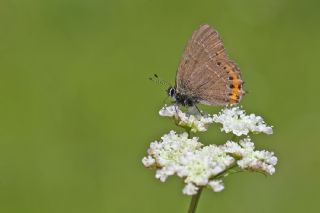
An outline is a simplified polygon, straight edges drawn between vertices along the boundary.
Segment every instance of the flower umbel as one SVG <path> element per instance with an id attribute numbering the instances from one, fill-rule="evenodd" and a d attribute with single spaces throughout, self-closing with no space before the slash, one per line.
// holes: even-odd
<path id="1" fill-rule="evenodd" d="M 264 150 L 260 151 L 254 150 L 254 144 L 249 137 L 246 138 L 239 141 L 239 144 L 235 142 L 231 141 L 229 141 L 225 144 L 223 148 L 225 152 L 229 154 L 238 159 L 237 164 L 241 169 L 260 172 L 271 175 L 274 174 L 275 170 L 274 166 L 277 164 L 277 157 L 273 155 L 275 154 L 272 152 L 266 151 Z"/>
<path id="2" fill-rule="evenodd" d="M 207 186 L 205 185 L 211 186 L 212 182 L 211 180 L 231 166 L 234 161 L 233 157 L 229 156 L 219 147 L 215 145 L 210 145 L 202 148 L 193 152 L 188 152 L 181 156 L 179 160 L 180 167 L 178 167 L 177 175 L 182 178 L 184 178 L 184 182 L 188 185 L 185 187 L 192 185 L 197 187 L 202 186 Z M 217 188 L 212 187 L 214 191 L 222 191 Z M 193 195 L 189 191 L 188 195 Z"/>
<path id="3" fill-rule="evenodd" d="M 143 159 L 143 163 L 146 167 L 157 168 L 156 178 L 160 179 L 162 182 L 165 181 L 168 176 L 175 174 L 177 170 L 180 166 L 179 161 L 182 155 L 189 152 L 193 152 L 201 148 L 202 144 L 198 142 L 198 138 L 195 137 L 189 140 L 187 133 L 177 134 L 173 131 L 169 131 L 171 132 L 162 136 L 160 141 L 156 141 L 151 143 L 148 152 L 148 156 Z"/>
<path id="4" fill-rule="evenodd" d="M 278 160 L 274 153 L 264 150 L 255 150 L 255 146 L 250 137 L 240 139 L 239 142 L 229 141 L 221 145 L 210 144 L 205 146 L 200 142 L 198 137 L 190 138 L 190 135 L 186 132 L 178 134 L 174 131 L 170 131 L 169 133 L 162 136 L 161 140 L 152 142 L 148 150 L 148 154 L 142 161 L 145 167 L 156 169 L 156 178 L 163 182 L 171 175 L 176 175 L 184 180 L 185 185 L 182 192 L 187 195 L 195 195 L 204 188 L 209 188 L 218 193 L 224 189 L 223 179 L 229 175 L 239 171 L 251 171 L 263 173 L 266 175 L 271 175 L 275 173 L 275 166 Z M 222 131 L 227 133 L 231 132 L 237 136 L 246 135 L 250 132 L 272 134 L 272 127 L 265 124 L 262 117 L 252 114 L 246 115 L 244 110 L 237 107 L 223 109 L 218 115 L 195 115 L 186 113 L 181 111 L 177 106 L 173 105 L 163 107 L 159 113 L 161 116 L 172 117 L 178 125 L 191 132 L 207 131 L 208 126 L 214 122 L 223 124 Z"/>
<path id="5" fill-rule="evenodd" d="M 231 107 L 233 108 L 226 107 L 217 115 L 213 115 L 213 121 L 217 123 L 221 123 L 223 126 L 220 130 L 227 133 L 231 132 L 237 136 L 246 135 L 250 132 L 259 133 L 271 134 L 274 132 L 273 131 L 271 126 L 267 126 L 262 118 L 263 117 L 257 116 L 254 114 L 246 115 L 244 110 L 243 110 L 239 107 Z"/>

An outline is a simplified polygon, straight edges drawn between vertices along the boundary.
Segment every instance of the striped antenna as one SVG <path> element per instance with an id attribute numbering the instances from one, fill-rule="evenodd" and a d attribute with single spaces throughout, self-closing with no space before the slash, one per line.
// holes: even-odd
<path id="1" fill-rule="evenodd" d="M 171 86 L 171 84 L 166 81 L 162 79 L 156 74 L 154 74 L 154 76 L 149 78 L 149 80 L 150 80 L 161 85 L 167 86 Z"/>

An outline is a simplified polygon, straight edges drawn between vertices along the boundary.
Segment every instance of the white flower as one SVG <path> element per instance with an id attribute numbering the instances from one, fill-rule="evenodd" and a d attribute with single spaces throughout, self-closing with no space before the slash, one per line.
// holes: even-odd
<path id="1" fill-rule="evenodd" d="M 214 145 L 210 145 L 205 147 L 200 150 L 196 150 L 195 152 L 188 152 L 181 156 L 180 161 L 180 167 L 177 171 L 177 175 L 184 178 L 186 183 L 192 183 L 198 186 L 203 186 L 209 183 L 210 179 L 224 171 L 234 162 L 234 159 L 226 154 L 222 149 Z"/>
<path id="2" fill-rule="evenodd" d="M 150 156 L 146 156 L 148 157 L 144 157 L 142 161 L 145 167 L 153 167 L 151 166 L 155 164 L 155 159 Z"/>
<path id="3" fill-rule="evenodd" d="M 208 185 L 212 188 L 214 192 L 219 192 L 223 190 L 224 188 L 224 186 L 222 180 L 212 180 L 214 181 L 210 181 Z"/>
<path id="4" fill-rule="evenodd" d="M 198 138 L 195 137 L 191 139 L 188 139 L 188 133 L 177 134 L 173 131 L 169 131 L 171 132 L 161 137 L 161 141 L 156 141 L 151 143 L 148 152 L 148 156 L 143 158 L 142 162 L 143 162 L 144 166 L 153 168 L 157 168 L 156 178 L 161 180 L 162 182 L 166 180 L 167 177 L 176 173 L 176 171 L 179 167 L 179 158 L 187 152 L 193 152 L 196 150 L 201 148 L 202 144 L 198 142 Z"/>
<path id="5" fill-rule="evenodd" d="M 170 164 L 166 166 L 161 168 L 162 169 L 157 169 L 156 174 L 156 176 L 154 176 L 162 182 L 165 182 L 168 176 L 174 175 L 176 171 L 175 172 L 176 168 L 174 164 Z"/>
<path id="6" fill-rule="evenodd" d="M 160 117 L 161 116 L 168 117 L 173 117 L 177 115 L 178 117 L 178 113 L 180 110 L 174 105 L 169 106 L 165 105 L 159 112 Z"/>
<path id="7" fill-rule="evenodd" d="M 177 124 L 182 127 L 190 129 L 190 131 L 194 133 L 207 131 L 208 128 L 211 123 L 213 123 L 213 118 L 209 115 L 203 115 L 197 114 L 199 115 L 194 115 L 182 112 L 176 105 L 173 105 L 169 106 L 164 106 L 159 112 L 160 116 L 169 117 L 170 117 L 174 118 Z"/>
<path id="8" fill-rule="evenodd" d="M 228 155 L 227 154 L 222 148 L 222 146 L 210 145 L 204 147 L 198 152 L 202 155 L 206 156 L 206 155 L 211 157 L 212 161 L 216 163 L 215 169 L 213 173 L 214 173 L 214 175 L 221 173 L 223 171 L 232 164 L 235 160 L 234 158 Z"/>
<path id="9" fill-rule="evenodd" d="M 267 126 L 261 117 L 254 114 L 246 115 L 244 110 L 243 110 L 238 107 L 234 107 L 230 108 L 226 107 L 217 115 L 213 115 L 213 121 L 217 123 L 221 123 L 223 126 L 220 131 L 224 131 L 227 133 L 231 132 L 237 136 L 246 135 L 250 132 L 258 133 L 262 132 L 268 134 L 272 134 L 273 132 L 272 128 L 271 126 Z"/>
<path id="10" fill-rule="evenodd" d="M 193 195 L 197 194 L 199 188 L 194 185 L 195 184 L 189 183 L 188 184 L 187 183 L 183 189 L 183 193 L 187 195 Z"/>
<path id="11" fill-rule="evenodd" d="M 264 150 L 260 151 L 258 150 L 254 150 L 254 144 L 249 137 L 239 141 L 240 145 L 234 142 L 229 141 L 225 144 L 223 150 L 232 155 L 239 158 L 237 162 L 237 164 L 240 168 L 252 171 L 256 171 L 271 175 L 274 174 L 275 170 L 274 166 L 277 164 L 277 157 L 275 157 L 273 152 L 266 151 Z"/>
<path id="12" fill-rule="evenodd" d="M 231 154 L 236 157 L 242 157 L 243 149 L 239 144 L 232 141 L 227 141 L 222 147 L 225 152 L 229 154 Z"/>

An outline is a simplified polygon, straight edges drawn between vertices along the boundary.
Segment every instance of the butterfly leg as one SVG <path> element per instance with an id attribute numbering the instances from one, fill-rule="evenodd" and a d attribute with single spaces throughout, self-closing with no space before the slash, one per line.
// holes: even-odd
<path id="1" fill-rule="evenodd" d="M 188 111 L 189 114 L 198 115 L 202 115 L 203 117 L 203 114 L 200 110 L 196 105 L 192 105 L 194 106 L 187 107 Z"/>
<path id="2" fill-rule="evenodd" d="M 205 116 L 204 115 L 198 107 L 197 105 L 194 105 L 195 107 L 201 115 L 201 116 Z"/>

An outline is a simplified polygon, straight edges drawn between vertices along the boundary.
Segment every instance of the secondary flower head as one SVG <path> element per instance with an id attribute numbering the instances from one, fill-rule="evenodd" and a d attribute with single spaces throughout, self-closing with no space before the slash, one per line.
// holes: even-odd
<path id="1" fill-rule="evenodd" d="M 169 131 L 171 132 L 162 136 L 160 141 L 156 141 L 151 143 L 148 152 L 148 156 L 143 159 L 143 163 L 146 167 L 157 168 L 156 178 L 160 179 L 162 182 L 165 181 L 168 176 L 175 174 L 180 164 L 179 162 L 181 156 L 188 152 L 193 152 L 201 147 L 202 145 L 196 137 L 189 139 L 187 133 L 177 134 L 173 131 Z"/>
<path id="2" fill-rule="evenodd" d="M 187 113 L 181 111 L 177 105 L 172 105 L 170 106 L 164 106 L 159 112 L 160 116 L 168 117 L 172 117 L 175 120 L 176 124 L 184 128 L 189 130 L 194 133 L 207 131 L 208 128 L 211 123 L 213 123 L 213 118 L 209 115 L 205 115 L 197 114 L 195 115 Z"/>
<path id="3" fill-rule="evenodd" d="M 223 188 L 216 186 L 212 187 L 213 182 L 212 182 L 215 177 L 223 172 L 233 164 L 234 158 L 228 155 L 219 147 L 215 145 L 210 145 L 202 148 L 193 152 L 188 152 L 181 156 L 180 161 L 180 167 L 177 172 L 177 176 L 184 178 L 184 182 L 187 183 L 186 187 L 189 188 L 192 184 L 195 187 L 203 186 L 207 185 L 211 186 L 214 191 L 221 191 Z M 192 194 L 189 190 L 186 194 L 190 195 Z"/>
<path id="4" fill-rule="evenodd" d="M 231 107 L 233 108 L 226 107 L 217 115 L 213 115 L 213 121 L 217 123 L 221 123 L 223 126 L 220 130 L 227 133 L 231 132 L 237 136 L 246 135 L 250 132 L 259 133 L 261 132 L 267 134 L 272 134 L 273 132 L 272 127 L 266 125 L 262 117 L 261 116 L 257 116 L 254 114 L 246 115 L 245 111 L 241 109 L 238 107 Z"/>
<path id="5" fill-rule="evenodd" d="M 225 152 L 239 159 L 237 161 L 237 165 L 242 169 L 260 172 L 271 175 L 275 173 L 275 167 L 274 167 L 277 163 L 277 157 L 273 155 L 275 154 L 272 152 L 267 151 L 263 150 L 262 151 L 256 150 L 254 150 L 254 144 L 249 137 L 242 140 L 240 140 L 239 144 L 231 141 L 229 141 L 225 144 L 223 148 Z"/>

